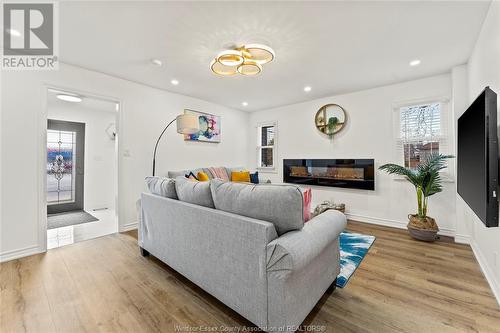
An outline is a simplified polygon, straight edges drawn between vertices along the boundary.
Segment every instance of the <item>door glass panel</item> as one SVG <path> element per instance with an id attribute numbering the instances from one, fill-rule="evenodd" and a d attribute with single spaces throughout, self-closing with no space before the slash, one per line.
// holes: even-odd
<path id="1" fill-rule="evenodd" d="M 47 201 L 48 205 L 55 204 L 75 202 L 75 176 L 76 174 L 75 165 L 76 132 L 52 130 L 48 130 L 47 137 Z"/>

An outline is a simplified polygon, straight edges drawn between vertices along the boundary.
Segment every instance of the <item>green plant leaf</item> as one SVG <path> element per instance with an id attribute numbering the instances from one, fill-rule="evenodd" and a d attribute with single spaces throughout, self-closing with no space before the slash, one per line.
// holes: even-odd
<path id="1" fill-rule="evenodd" d="M 442 181 L 440 171 L 447 167 L 447 159 L 454 158 L 454 156 L 435 153 L 426 157 L 418 166 L 415 171 L 396 164 L 385 164 L 378 168 L 390 174 L 395 174 L 403 176 L 412 184 L 414 185 L 417 190 L 419 207 L 419 215 L 422 208 L 422 202 L 425 202 L 425 208 L 426 206 L 427 198 L 442 191 Z"/>
<path id="2" fill-rule="evenodd" d="M 396 164 L 385 164 L 381 166 L 380 165 L 379 169 L 385 171 L 390 174 L 396 174 L 402 176 L 403 176 L 411 183 L 415 186 L 418 186 L 418 180 L 417 175 L 414 170 L 412 170 Z"/>

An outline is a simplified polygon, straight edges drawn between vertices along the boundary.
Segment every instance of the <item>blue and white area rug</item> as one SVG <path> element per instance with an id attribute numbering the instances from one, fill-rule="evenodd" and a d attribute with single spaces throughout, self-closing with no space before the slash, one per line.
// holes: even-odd
<path id="1" fill-rule="evenodd" d="M 375 240 L 375 236 L 359 234 L 355 233 L 343 232 L 340 235 L 340 274 L 338 275 L 336 285 L 341 288 L 345 287 L 349 279 L 360 264 L 371 246 Z"/>

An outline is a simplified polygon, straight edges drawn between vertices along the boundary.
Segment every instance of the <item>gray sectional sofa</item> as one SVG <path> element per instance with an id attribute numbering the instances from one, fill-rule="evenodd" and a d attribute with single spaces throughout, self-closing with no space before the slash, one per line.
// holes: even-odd
<path id="1" fill-rule="evenodd" d="M 144 255 L 152 254 L 189 279 L 260 328 L 266 331 L 294 331 L 303 321 L 328 288 L 333 285 L 339 271 L 339 235 L 346 225 L 346 218 L 341 212 L 331 210 L 315 217 L 304 224 L 302 191 L 294 185 L 257 185 L 226 182 L 216 179 L 205 182 L 194 182 L 181 177 L 174 179 L 150 177 L 146 180 L 152 193 L 143 193 L 141 201 L 141 215 L 139 231 L 139 245 Z"/>

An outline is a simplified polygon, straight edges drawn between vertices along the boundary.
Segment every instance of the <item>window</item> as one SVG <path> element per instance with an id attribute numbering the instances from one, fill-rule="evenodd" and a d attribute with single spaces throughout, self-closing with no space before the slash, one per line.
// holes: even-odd
<path id="1" fill-rule="evenodd" d="M 258 154 L 258 169 L 273 169 L 273 171 L 275 167 L 276 145 L 276 123 L 271 123 L 269 124 L 264 124 L 258 127 L 257 126 L 258 131 L 257 134 L 258 142 L 257 146 Z"/>
<path id="2" fill-rule="evenodd" d="M 444 111 L 446 110 L 446 103 L 442 102 L 432 102 L 419 104 L 402 106 L 398 108 L 399 116 L 399 144 L 401 151 L 401 156 L 404 161 L 404 166 L 415 169 L 428 155 L 435 153 L 446 153 L 447 145 L 446 128 L 448 116 Z"/>
<path id="3" fill-rule="evenodd" d="M 55 204 L 66 203 L 75 201 L 75 178 L 76 172 L 74 167 L 76 158 L 75 150 L 76 146 L 76 132 L 52 130 L 48 129 L 47 135 L 47 205 Z"/>

